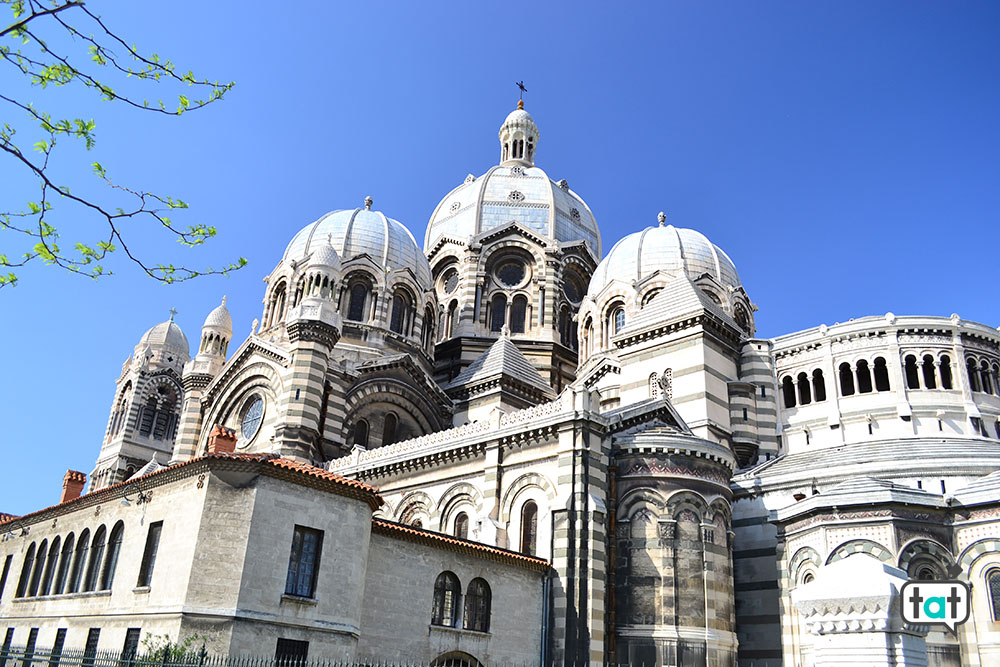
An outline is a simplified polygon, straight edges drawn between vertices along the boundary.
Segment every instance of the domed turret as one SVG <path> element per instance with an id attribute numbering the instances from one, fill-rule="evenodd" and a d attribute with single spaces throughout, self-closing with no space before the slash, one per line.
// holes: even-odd
<path id="1" fill-rule="evenodd" d="M 224 296 L 220 305 L 210 312 L 203 325 L 198 357 L 220 357 L 224 362 L 227 352 L 228 346 L 233 334 L 231 316 L 226 306 L 226 297 Z"/>
<path id="2" fill-rule="evenodd" d="M 182 330 L 174 321 L 173 311 L 167 321 L 157 324 L 145 332 L 134 349 L 133 363 L 147 364 L 151 367 L 171 368 L 179 371 L 190 358 L 190 348 L 188 340 Z"/>
<path id="3" fill-rule="evenodd" d="M 500 128 L 499 137 L 501 144 L 501 165 L 518 164 L 528 166 L 534 166 L 534 156 L 538 143 L 540 134 L 538 128 L 530 114 L 524 110 L 523 101 L 519 101 L 517 109 L 509 114 Z"/>
<path id="4" fill-rule="evenodd" d="M 704 235 L 694 230 L 674 227 L 666 224 L 666 215 L 661 212 L 658 217 L 659 225 L 626 236 L 616 243 L 594 272 L 587 295 L 595 298 L 613 281 L 640 281 L 658 271 L 673 272 L 682 270 L 692 281 L 708 275 L 724 288 L 740 289 L 741 285 L 735 265 L 723 250 L 709 241 Z"/>

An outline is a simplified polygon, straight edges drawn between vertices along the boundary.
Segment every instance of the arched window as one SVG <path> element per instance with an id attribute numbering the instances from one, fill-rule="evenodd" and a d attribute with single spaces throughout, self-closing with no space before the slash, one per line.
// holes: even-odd
<path id="1" fill-rule="evenodd" d="M 66 538 L 63 544 L 60 561 L 52 593 L 57 595 L 63 593 L 65 588 L 74 550 L 75 538 L 72 532 Z"/>
<path id="2" fill-rule="evenodd" d="M 128 398 L 131 393 L 132 386 L 131 381 L 126 384 L 121 393 L 112 418 L 110 433 L 113 436 L 117 435 L 121 430 L 127 416 Z"/>
<path id="3" fill-rule="evenodd" d="M 871 393 L 873 388 L 871 372 L 867 360 L 862 359 L 857 362 L 856 370 L 857 378 L 857 387 L 858 393 Z"/>
<path id="4" fill-rule="evenodd" d="M 500 332 L 503 328 L 506 322 L 506 315 L 507 299 L 504 294 L 498 293 L 492 298 L 491 313 L 490 330 L 494 332 Z"/>
<path id="5" fill-rule="evenodd" d="M 460 512 L 456 517 L 454 525 L 454 532 L 455 536 L 461 539 L 468 539 L 468 534 L 469 520 L 468 515 L 464 512 Z"/>
<path id="6" fill-rule="evenodd" d="M 389 327 L 392 332 L 399 334 L 403 334 L 408 308 L 408 301 L 403 294 L 397 292 L 393 297 L 391 310 L 390 325 Z"/>
<path id="7" fill-rule="evenodd" d="M 15 597 L 20 598 L 24 597 L 28 591 L 28 587 L 35 560 L 36 545 L 33 542 L 26 551 L 17 588 Z"/>
<path id="8" fill-rule="evenodd" d="M 533 501 L 528 500 L 523 506 L 521 512 L 521 537 L 520 541 L 521 545 L 520 552 L 530 555 L 536 555 L 537 551 L 537 525 L 538 511 L 537 504 Z"/>
<path id="9" fill-rule="evenodd" d="M 797 377 L 798 396 L 800 405 L 806 405 L 811 403 L 811 399 L 810 384 L 808 376 L 805 372 L 800 372 Z"/>
<path id="10" fill-rule="evenodd" d="M 747 333 L 750 331 L 750 322 L 749 317 L 745 309 L 738 303 L 735 308 L 735 320 L 740 329 Z"/>
<path id="11" fill-rule="evenodd" d="M 982 391 L 989 394 L 993 394 L 994 393 L 992 377 L 991 376 L 991 371 L 988 361 L 983 360 L 980 365 L 982 385 Z"/>
<path id="12" fill-rule="evenodd" d="M 975 358 L 969 358 L 967 361 L 967 370 L 971 391 L 981 391 L 980 378 Z"/>
<path id="13" fill-rule="evenodd" d="M 49 595 L 51 590 L 52 583 L 58 564 L 61 542 L 60 538 L 57 537 L 53 539 L 48 551 L 48 557 L 40 588 L 40 595 Z"/>
<path id="14" fill-rule="evenodd" d="M 791 408 L 796 406 L 796 396 L 794 383 L 791 377 L 787 376 L 782 381 L 783 404 L 785 408 Z"/>
<path id="15" fill-rule="evenodd" d="M 98 579 L 105 550 L 105 545 L 107 532 L 105 527 L 101 526 L 95 533 L 91 546 L 90 555 L 86 571 L 84 591 L 95 591 L 98 584 Z"/>
<path id="16" fill-rule="evenodd" d="M 447 330 L 448 337 L 454 337 L 455 328 L 458 322 L 458 305 L 457 300 L 453 300 L 450 304 L 448 309 Z"/>
<path id="17" fill-rule="evenodd" d="M 283 318 L 286 295 L 286 285 L 283 280 L 274 290 L 272 294 L 270 316 L 268 322 L 268 327 L 278 323 Z"/>
<path id="18" fill-rule="evenodd" d="M 369 285 L 364 282 L 358 281 L 351 284 L 349 295 L 349 302 L 347 315 L 347 319 L 360 322 L 367 321 L 365 315 L 369 292 Z"/>
<path id="19" fill-rule="evenodd" d="M 388 412 L 385 416 L 383 423 L 382 446 L 390 445 L 396 441 L 397 434 L 398 418 L 394 412 Z"/>
<path id="20" fill-rule="evenodd" d="M 124 526 L 123 522 L 119 521 L 112 530 L 108 542 L 108 550 L 102 570 L 100 590 L 110 590 L 112 586 L 122 542 Z"/>
<path id="21" fill-rule="evenodd" d="M 927 389 L 935 389 L 936 387 L 934 360 L 931 355 L 926 355 L 923 357 L 922 370 L 924 382 L 924 387 Z"/>
<path id="22" fill-rule="evenodd" d="M 802 584 L 806 584 L 810 583 L 814 580 L 814 576 L 810 571 L 803 576 L 802 580 Z"/>
<path id="23" fill-rule="evenodd" d="M 886 360 L 881 357 L 876 357 L 874 361 L 874 370 L 875 388 L 877 392 L 890 391 L 890 384 Z"/>
<path id="24" fill-rule="evenodd" d="M 487 582 L 481 578 L 476 578 L 471 581 L 467 590 L 465 603 L 464 620 L 463 625 L 464 629 L 481 632 L 488 632 L 489 628 L 491 605 L 491 591 Z"/>
<path id="25" fill-rule="evenodd" d="M 369 426 L 367 421 L 363 419 L 359 419 L 354 426 L 353 438 L 353 442 L 352 444 L 363 448 L 367 448 L 368 444 Z"/>
<path id="26" fill-rule="evenodd" d="M 929 565 L 925 565 L 918 568 L 916 572 L 916 580 L 931 581 L 936 579 L 934 569 Z"/>
<path id="27" fill-rule="evenodd" d="M 510 327 L 512 333 L 524 333 L 526 329 L 525 325 L 527 309 L 527 299 L 522 295 L 518 295 L 513 299 L 511 304 Z"/>
<path id="28" fill-rule="evenodd" d="M 39 546 L 35 556 L 34 565 L 29 587 L 28 596 L 36 596 L 38 593 L 43 570 L 46 564 L 47 550 L 48 540 L 43 540 Z"/>
<path id="29" fill-rule="evenodd" d="M 90 534 L 89 529 L 85 529 L 78 538 L 76 548 L 76 552 L 70 577 L 67 592 L 71 594 L 80 590 L 90 545 Z"/>
<path id="30" fill-rule="evenodd" d="M 839 365 L 839 372 L 841 392 L 841 396 L 849 396 L 854 394 L 854 377 L 849 363 L 845 362 Z"/>
<path id="31" fill-rule="evenodd" d="M 593 351 L 593 319 L 588 317 L 584 326 L 584 351 L 585 359 L 590 357 Z"/>
<path id="32" fill-rule="evenodd" d="M 987 593 L 989 597 L 991 608 L 992 620 L 996 622 L 1000 621 L 1000 569 L 992 569 L 986 574 Z"/>
<path id="33" fill-rule="evenodd" d="M 622 331 L 625 325 L 625 313 L 624 308 L 618 306 L 612 313 L 613 333 L 616 335 Z"/>
<path id="34" fill-rule="evenodd" d="M 460 596 L 461 592 L 459 580 L 453 572 L 445 571 L 440 574 L 435 581 L 431 624 L 441 626 L 456 627 Z"/>
<path id="35" fill-rule="evenodd" d="M 814 369 L 812 376 L 812 380 L 814 400 L 818 402 L 826 400 L 825 380 L 821 369 Z"/>
<path id="36" fill-rule="evenodd" d="M 157 410 L 157 405 L 155 397 L 150 396 L 140 409 L 139 418 L 139 434 L 143 436 L 150 436 L 152 432 Z"/>
<path id="37" fill-rule="evenodd" d="M 906 355 L 904 362 L 904 371 L 906 379 L 907 388 L 912 389 L 919 389 L 919 373 L 916 361 L 916 357 L 913 355 Z"/>

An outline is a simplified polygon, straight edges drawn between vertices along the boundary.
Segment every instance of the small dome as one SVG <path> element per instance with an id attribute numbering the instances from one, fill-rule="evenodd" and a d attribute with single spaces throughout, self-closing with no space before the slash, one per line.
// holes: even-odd
<path id="1" fill-rule="evenodd" d="M 332 237 L 328 237 L 327 243 L 316 248 L 309 259 L 308 264 L 309 267 L 317 267 L 330 268 L 339 270 L 341 266 L 341 260 L 336 250 L 332 245 Z"/>
<path id="2" fill-rule="evenodd" d="M 232 318 L 226 306 L 226 297 L 224 296 L 220 305 L 210 312 L 203 325 L 203 328 L 213 327 L 222 330 L 231 335 L 232 333 Z"/>
<path id="3" fill-rule="evenodd" d="M 739 288 L 741 284 L 735 265 L 722 249 L 712 243 L 699 232 L 663 224 L 664 217 L 661 213 L 661 225 L 628 235 L 618 241 L 598 266 L 591 279 L 588 295 L 595 298 L 612 280 L 638 281 L 658 271 L 674 271 L 682 269 L 692 281 L 707 273 L 725 287 Z"/>
<path id="4" fill-rule="evenodd" d="M 370 197 L 364 209 L 342 210 L 333 211 L 301 229 L 292 239 L 286 249 L 282 261 L 305 262 L 313 253 L 324 254 L 330 246 L 343 262 L 366 253 L 375 263 L 388 270 L 410 268 L 423 288 L 428 289 L 432 287 L 430 267 L 423 253 L 407 228 L 400 222 L 370 208 Z"/>
<path id="5" fill-rule="evenodd" d="M 172 319 L 158 324 L 144 333 L 138 344 L 138 348 L 148 346 L 152 349 L 159 348 L 189 355 L 190 346 L 186 337 L 180 328 Z"/>
<path id="6" fill-rule="evenodd" d="M 511 112 L 506 118 L 501 127 L 500 133 L 502 138 L 506 128 L 511 127 L 516 127 L 521 129 L 533 131 L 536 137 L 540 134 L 537 126 L 534 121 L 532 116 L 519 105 L 519 108 Z"/>

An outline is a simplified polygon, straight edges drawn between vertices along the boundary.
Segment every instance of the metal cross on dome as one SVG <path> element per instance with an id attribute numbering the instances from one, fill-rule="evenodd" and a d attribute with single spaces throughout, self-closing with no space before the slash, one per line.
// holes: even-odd
<path id="1" fill-rule="evenodd" d="M 170 321 L 173 321 L 175 316 L 178 311 L 174 308 L 172 308 L 167 311 L 170 313 Z"/>
<path id="2" fill-rule="evenodd" d="M 528 92 L 524 84 L 523 80 L 516 82 L 516 84 L 520 90 L 520 98 L 523 102 L 523 96 L 524 92 Z"/>

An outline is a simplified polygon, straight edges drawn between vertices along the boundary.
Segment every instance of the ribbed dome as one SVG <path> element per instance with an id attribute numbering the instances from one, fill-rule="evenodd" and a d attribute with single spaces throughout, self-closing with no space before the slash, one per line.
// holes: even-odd
<path id="1" fill-rule="evenodd" d="M 160 323 L 149 329 L 141 338 L 137 347 L 142 347 L 147 345 L 151 348 L 161 348 L 188 355 L 190 347 L 186 337 L 178 325 L 171 319 L 165 322 Z"/>
<path id="2" fill-rule="evenodd" d="M 542 237 L 563 242 L 586 240 L 597 258 L 601 255 L 600 233 L 595 218 L 587 204 L 562 181 L 556 184 L 541 168 L 513 164 L 494 167 L 477 179 L 471 177 L 441 200 L 428 223 L 424 246 L 428 252 L 443 235 L 464 242 L 471 237 L 516 221 L 531 229 Z"/>
<path id="3" fill-rule="evenodd" d="M 533 131 L 536 137 L 539 135 L 539 131 L 531 115 L 521 107 L 511 112 L 506 118 L 501 127 L 500 134 L 502 138 L 506 128 L 513 127 Z"/>
<path id="4" fill-rule="evenodd" d="M 217 328 L 232 335 L 232 318 L 226 306 L 226 297 L 224 296 L 221 304 L 208 314 L 202 328 L 210 327 Z"/>
<path id="5" fill-rule="evenodd" d="M 693 230 L 661 225 L 628 235 L 616 243 L 607 256 L 600 262 L 591 279 L 588 296 L 597 296 L 612 280 L 638 281 L 659 270 L 672 271 L 683 269 L 689 278 L 694 280 L 707 273 L 724 286 L 738 288 L 741 284 L 734 264 L 724 251 L 710 242 L 703 234 Z"/>
<path id="6" fill-rule="evenodd" d="M 308 266 L 313 267 L 324 267 L 336 269 L 340 269 L 341 263 L 340 258 L 336 250 L 330 243 L 331 239 L 325 244 L 320 246 L 314 250 L 308 262 Z"/>
<path id="7" fill-rule="evenodd" d="M 408 229 L 401 223 L 367 207 L 350 210 L 337 210 L 329 213 L 300 230 L 293 238 L 287 247 L 282 261 L 304 262 L 313 252 L 323 251 L 325 247 L 332 246 L 343 262 L 363 254 L 368 254 L 376 264 L 391 270 L 411 268 L 423 288 L 428 289 L 432 286 L 430 268 L 426 259 Z"/>

